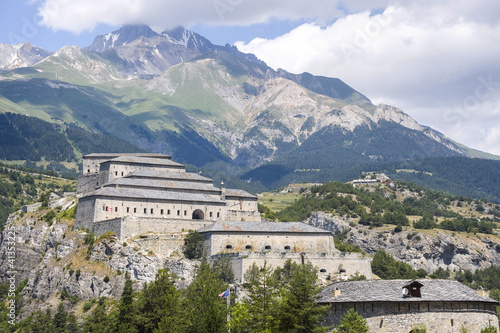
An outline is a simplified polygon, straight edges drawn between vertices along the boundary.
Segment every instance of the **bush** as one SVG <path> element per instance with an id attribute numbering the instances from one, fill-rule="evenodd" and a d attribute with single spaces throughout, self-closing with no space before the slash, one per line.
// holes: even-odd
<path id="1" fill-rule="evenodd" d="M 109 276 L 107 275 L 106 275 L 103 280 L 105 283 L 108 283 L 110 280 Z"/>
<path id="2" fill-rule="evenodd" d="M 203 253 L 204 239 L 202 235 L 197 231 L 192 231 L 191 229 L 184 239 L 184 253 L 187 259 L 199 259 L 202 257 Z"/>

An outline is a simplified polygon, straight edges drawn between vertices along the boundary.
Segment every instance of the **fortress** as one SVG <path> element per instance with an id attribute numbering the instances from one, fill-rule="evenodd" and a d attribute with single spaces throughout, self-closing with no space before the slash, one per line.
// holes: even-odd
<path id="1" fill-rule="evenodd" d="M 298 263 L 308 261 L 318 268 L 322 278 L 347 277 L 356 274 L 365 275 L 368 279 L 372 278 L 370 260 L 358 254 L 341 253 L 335 249 L 331 232 L 299 222 L 262 222 L 257 205 L 257 197 L 242 190 L 215 187 L 212 180 L 195 173 L 185 172 L 185 166 L 171 160 L 170 156 L 159 154 L 90 154 L 83 157 L 83 173 L 78 179 L 77 192 L 79 196 L 75 227 L 88 229 L 98 236 L 109 231 L 114 231 L 120 240 L 154 234 L 173 239 L 189 230 L 197 230 L 204 236 L 206 252 L 211 262 L 225 256 L 230 258 L 236 279 L 242 280 L 245 271 L 254 263 L 262 265 L 266 262 L 274 267 L 281 266 L 289 259 Z"/>

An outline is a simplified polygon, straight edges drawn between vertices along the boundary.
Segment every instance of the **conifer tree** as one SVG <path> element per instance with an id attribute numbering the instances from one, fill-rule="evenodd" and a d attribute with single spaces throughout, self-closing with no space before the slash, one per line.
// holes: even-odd
<path id="1" fill-rule="evenodd" d="M 208 263 L 203 261 L 197 271 L 194 279 L 187 289 L 184 305 L 186 312 L 187 325 L 186 332 L 193 333 L 226 333 L 228 329 L 227 318 L 227 311 L 226 300 L 220 298 L 219 294 L 227 289 L 227 285 L 220 280 L 213 271 Z"/>
<path id="2" fill-rule="evenodd" d="M 115 327 L 117 332 L 122 333 L 128 333 L 137 332 L 135 316 L 136 312 L 136 308 L 134 305 L 134 296 L 133 283 L 127 271 L 125 278 L 125 282 L 123 291 L 120 300 L 118 307 L 118 311 L 117 320 Z"/>
<path id="3" fill-rule="evenodd" d="M 68 314 L 64 308 L 64 306 L 62 302 L 61 302 L 58 307 L 57 311 L 54 316 L 53 320 L 55 331 L 57 333 L 64 333 L 67 321 Z"/>
<path id="4" fill-rule="evenodd" d="M 316 296 L 322 288 L 316 284 L 317 278 L 317 271 L 309 261 L 307 264 L 303 265 L 292 264 L 291 274 L 285 288 L 282 289 L 280 310 L 279 314 L 280 332 L 298 332 L 296 333 L 327 332 L 326 328 L 319 325 L 319 320 L 326 312 L 328 307 L 315 303 Z"/>
<path id="5" fill-rule="evenodd" d="M 249 271 L 250 274 L 246 274 L 244 278 L 250 278 L 247 282 L 249 285 L 248 294 L 249 298 L 247 302 L 248 306 L 248 318 L 250 331 L 255 332 L 276 332 L 278 327 L 278 314 L 279 300 L 278 296 L 279 292 L 276 281 L 274 277 L 272 268 L 265 262 L 263 267 L 256 269 L 253 264 Z"/>
<path id="6" fill-rule="evenodd" d="M 362 318 L 352 307 L 343 317 L 339 326 L 335 328 L 334 332 L 343 333 L 364 333 L 368 332 L 368 328 L 366 319 Z"/>

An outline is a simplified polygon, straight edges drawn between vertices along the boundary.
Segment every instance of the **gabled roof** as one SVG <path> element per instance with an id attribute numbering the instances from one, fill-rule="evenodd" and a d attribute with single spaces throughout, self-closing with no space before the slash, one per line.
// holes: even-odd
<path id="1" fill-rule="evenodd" d="M 420 291 L 422 297 L 403 297 L 402 288 L 410 284 L 414 280 L 368 280 L 366 281 L 360 281 L 338 282 L 324 288 L 319 295 L 318 303 L 341 303 L 364 302 L 431 302 L 436 301 L 443 302 L 463 302 L 472 301 L 476 302 L 499 303 L 490 298 L 478 295 L 474 290 L 456 281 L 448 280 L 419 280 L 418 282 L 422 284 Z M 340 295 L 333 298 L 333 293 L 336 287 L 340 290 Z"/>
<path id="2" fill-rule="evenodd" d="M 154 190 L 147 189 L 125 188 L 103 187 L 81 198 L 96 196 L 99 197 L 108 197 L 121 198 L 161 200 L 187 202 L 197 202 L 221 204 L 226 205 L 225 201 L 220 200 L 220 196 L 213 196 L 201 193 L 186 193 L 170 191 Z"/>
<path id="3" fill-rule="evenodd" d="M 243 190 L 239 189 L 226 189 L 225 192 L 225 196 L 228 197 L 237 197 L 248 198 L 257 199 L 257 196 L 251 194 Z"/>
<path id="4" fill-rule="evenodd" d="M 198 232 L 203 233 L 218 232 L 216 233 L 225 232 L 240 232 L 263 233 L 314 233 L 331 234 L 331 232 L 323 229 L 318 228 L 299 222 L 241 222 L 225 221 L 223 222 L 219 221 L 198 230 Z"/>
<path id="5" fill-rule="evenodd" d="M 180 168 L 184 168 L 185 166 L 179 163 L 173 161 L 169 159 L 161 158 L 142 157 L 138 156 L 120 156 L 115 158 L 114 158 L 104 162 L 101 165 L 109 163 L 118 163 L 122 164 L 126 163 L 133 164 L 140 164 L 159 165 L 176 167 Z"/>
<path id="6" fill-rule="evenodd" d="M 196 181 L 200 182 L 213 183 L 213 180 L 195 173 L 185 172 L 158 171 L 148 170 L 140 169 L 142 170 L 136 170 L 128 174 L 124 178 L 145 178 L 166 179 L 184 181 Z"/>

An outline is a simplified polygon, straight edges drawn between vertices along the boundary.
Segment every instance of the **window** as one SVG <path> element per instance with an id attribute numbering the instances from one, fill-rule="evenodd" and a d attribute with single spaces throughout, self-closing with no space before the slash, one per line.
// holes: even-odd
<path id="1" fill-rule="evenodd" d="M 118 210 L 118 207 L 115 207 L 115 212 L 119 211 Z"/>
<path id="2" fill-rule="evenodd" d="M 121 176 L 125 175 L 124 174 L 123 170 L 121 173 Z"/>
<path id="3" fill-rule="evenodd" d="M 153 214 L 154 210 L 153 212 L 153 209 L 150 209 L 150 213 Z"/>
<path id="4" fill-rule="evenodd" d="M 246 245 L 245 248 L 247 250 L 251 250 L 252 248 L 252 246 L 250 245 Z"/>
<path id="5" fill-rule="evenodd" d="M 170 215 L 170 209 L 168 209 L 167 212 L 168 215 Z"/>
<path id="6" fill-rule="evenodd" d="M 286 250 L 290 250 L 292 248 L 288 245 L 287 245 L 283 248 Z"/>
<path id="7" fill-rule="evenodd" d="M 106 211 L 106 206 L 103 206 L 103 211 Z"/>
<path id="8" fill-rule="evenodd" d="M 320 269 L 321 274 L 322 273 L 326 273 L 326 269 Z"/>
<path id="9" fill-rule="evenodd" d="M 185 209 L 184 211 L 184 216 L 188 215 L 187 214 L 187 211 Z"/>
<path id="10" fill-rule="evenodd" d="M 266 245 L 265 248 L 267 250 L 271 250 L 271 246 L 270 245 Z"/>
<path id="11" fill-rule="evenodd" d="M 232 249 L 233 248 L 232 245 L 228 244 L 227 246 L 226 244 L 226 249 Z"/>
<path id="12" fill-rule="evenodd" d="M 129 213 L 129 207 L 127 207 L 126 210 L 127 213 Z"/>
<path id="13" fill-rule="evenodd" d="M 90 169 L 89 170 L 88 168 L 87 173 L 90 173 Z"/>
<path id="14" fill-rule="evenodd" d="M 116 172 L 115 170 L 115 176 L 119 175 L 118 174 L 117 170 Z"/>
<path id="15" fill-rule="evenodd" d="M 134 213 L 138 212 L 137 211 L 137 208 L 134 208 Z"/>
<path id="16" fill-rule="evenodd" d="M 177 210 L 177 216 L 180 216 L 180 210 Z"/>
<path id="17" fill-rule="evenodd" d="M 221 217 L 220 216 L 220 213 L 218 211 L 217 213 L 217 218 Z"/>
<path id="18" fill-rule="evenodd" d="M 144 208 L 144 214 L 147 214 L 147 210 L 148 209 Z"/>
<path id="19" fill-rule="evenodd" d="M 211 212 L 209 212 L 209 216 L 212 217 L 213 215 L 213 213 Z"/>
<path id="20" fill-rule="evenodd" d="M 161 216 L 162 215 L 164 214 L 164 210 L 162 208 L 160 211 Z"/>

